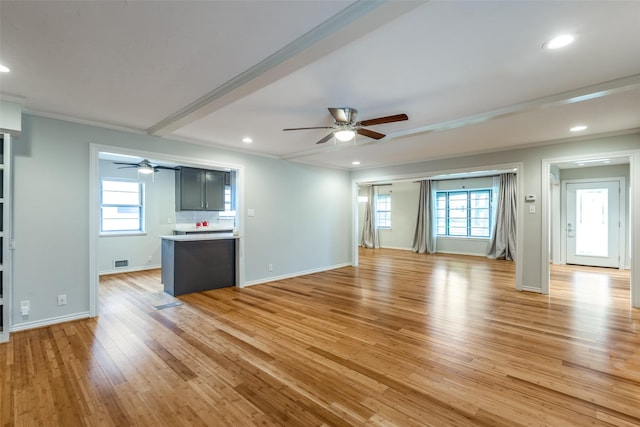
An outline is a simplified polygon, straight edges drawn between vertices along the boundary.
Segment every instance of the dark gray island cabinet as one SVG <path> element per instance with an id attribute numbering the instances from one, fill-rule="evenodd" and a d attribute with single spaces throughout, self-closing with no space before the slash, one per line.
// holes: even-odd
<path id="1" fill-rule="evenodd" d="M 162 271 L 161 275 L 164 291 L 174 296 L 226 287 L 236 286 L 237 270 L 238 237 L 230 233 L 203 234 L 162 236 Z"/>

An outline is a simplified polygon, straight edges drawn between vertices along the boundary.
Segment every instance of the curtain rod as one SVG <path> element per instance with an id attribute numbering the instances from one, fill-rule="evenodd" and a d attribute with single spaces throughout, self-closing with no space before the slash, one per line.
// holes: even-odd
<path id="1" fill-rule="evenodd" d="M 496 174 L 494 175 L 490 175 L 472 176 L 468 177 L 446 178 L 440 178 L 436 179 L 430 178 L 421 179 L 416 181 L 413 181 L 413 183 L 420 183 L 420 182 L 429 180 L 433 181 L 437 181 L 458 180 L 465 180 L 477 178 L 494 177 L 498 177 L 502 174 Z M 506 173 L 514 173 L 515 175 L 515 172 L 503 172 Z"/>

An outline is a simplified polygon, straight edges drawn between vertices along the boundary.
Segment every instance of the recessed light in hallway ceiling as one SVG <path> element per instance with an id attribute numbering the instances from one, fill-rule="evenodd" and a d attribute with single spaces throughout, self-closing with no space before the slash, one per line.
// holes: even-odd
<path id="1" fill-rule="evenodd" d="M 568 34 L 564 34 L 557 36 L 550 40 L 544 43 L 543 47 L 547 49 L 557 49 L 565 47 L 572 43 L 575 39 L 574 35 Z"/>

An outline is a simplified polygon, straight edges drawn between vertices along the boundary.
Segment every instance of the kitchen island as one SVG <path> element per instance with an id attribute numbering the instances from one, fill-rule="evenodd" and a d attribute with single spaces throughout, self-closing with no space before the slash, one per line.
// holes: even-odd
<path id="1" fill-rule="evenodd" d="M 208 234 L 195 234 L 160 236 L 162 240 L 162 282 L 164 286 L 164 291 L 174 296 L 214 289 L 235 286 L 237 278 L 237 269 L 238 237 L 232 233 L 212 233 Z"/>

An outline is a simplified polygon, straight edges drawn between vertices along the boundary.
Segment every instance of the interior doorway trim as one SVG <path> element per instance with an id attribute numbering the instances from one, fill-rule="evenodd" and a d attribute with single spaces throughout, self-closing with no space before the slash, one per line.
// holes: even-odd
<path id="1" fill-rule="evenodd" d="M 574 160 L 578 158 L 586 160 L 608 157 L 629 157 L 630 195 L 629 218 L 633 218 L 640 215 L 640 185 L 633 184 L 640 182 L 640 149 L 616 152 L 604 152 L 587 155 L 576 155 L 557 158 L 543 159 L 541 163 L 542 190 L 541 199 L 542 222 L 541 251 L 541 289 L 544 294 L 550 294 L 550 266 L 549 260 L 550 234 L 550 208 L 549 193 L 551 165 Z M 629 243 L 631 256 L 630 263 L 631 272 L 630 285 L 631 294 L 630 303 L 632 307 L 640 308 L 640 257 L 636 255 L 640 250 L 640 227 L 631 221 Z"/>
<path id="2" fill-rule="evenodd" d="M 626 260 L 626 222 L 624 221 L 626 205 L 624 193 L 621 192 L 626 189 L 626 181 L 624 177 L 610 177 L 606 178 L 594 178 L 570 179 L 562 181 L 562 196 L 561 198 L 564 202 L 563 207 L 566 207 L 567 184 L 577 184 L 593 182 L 618 182 L 620 190 L 618 208 L 618 220 L 620 224 L 618 231 L 619 235 L 618 242 L 618 264 L 617 268 L 624 269 Z M 561 263 L 566 265 L 568 252 L 567 235 L 566 229 L 562 234 L 561 238 L 562 242 L 561 247 Z M 565 209 L 560 221 L 562 225 L 567 223 L 567 213 Z"/>
<path id="3" fill-rule="evenodd" d="M 238 270 L 237 287 L 244 287 L 245 279 L 244 240 L 244 227 L 245 219 L 242 214 L 244 203 L 244 166 L 240 165 L 209 161 L 201 159 L 177 156 L 162 153 L 131 149 L 117 146 L 110 146 L 91 143 L 90 147 L 89 170 L 89 281 L 89 317 L 96 317 L 99 313 L 99 276 L 97 268 L 97 249 L 99 230 L 99 214 L 100 204 L 98 191 L 99 185 L 99 154 L 104 152 L 152 159 L 158 161 L 168 162 L 186 166 L 206 168 L 226 168 L 235 170 L 237 174 L 236 182 L 238 194 L 236 201 L 237 205 L 236 211 L 239 216 L 237 225 L 239 233 Z"/>
<path id="4" fill-rule="evenodd" d="M 360 185 L 372 184 L 383 182 L 405 181 L 427 179 L 441 175 L 453 174 L 491 170 L 513 170 L 516 174 L 516 200 L 520 200 L 524 199 L 524 162 L 514 162 L 505 164 L 491 165 L 487 165 L 451 170 L 443 170 L 397 175 L 380 176 L 356 179 L 352 180 L 352 266 L 358 266 L 359 260 L 358 252 L 359 246 L 359 215 L 358 190 Z M 528 290 L 539 293 L 538 289 L 527 289 L 524 285 L 523 270 L 524 272 L 523 251 L 519 249 L 524 247 L 523 225 L 524 223 L 524 207 L 518 202 L 517 207 L 516 236 L 516 249 L 515 270 L 516 274 L 515 287 L 516 290 Z"/>

